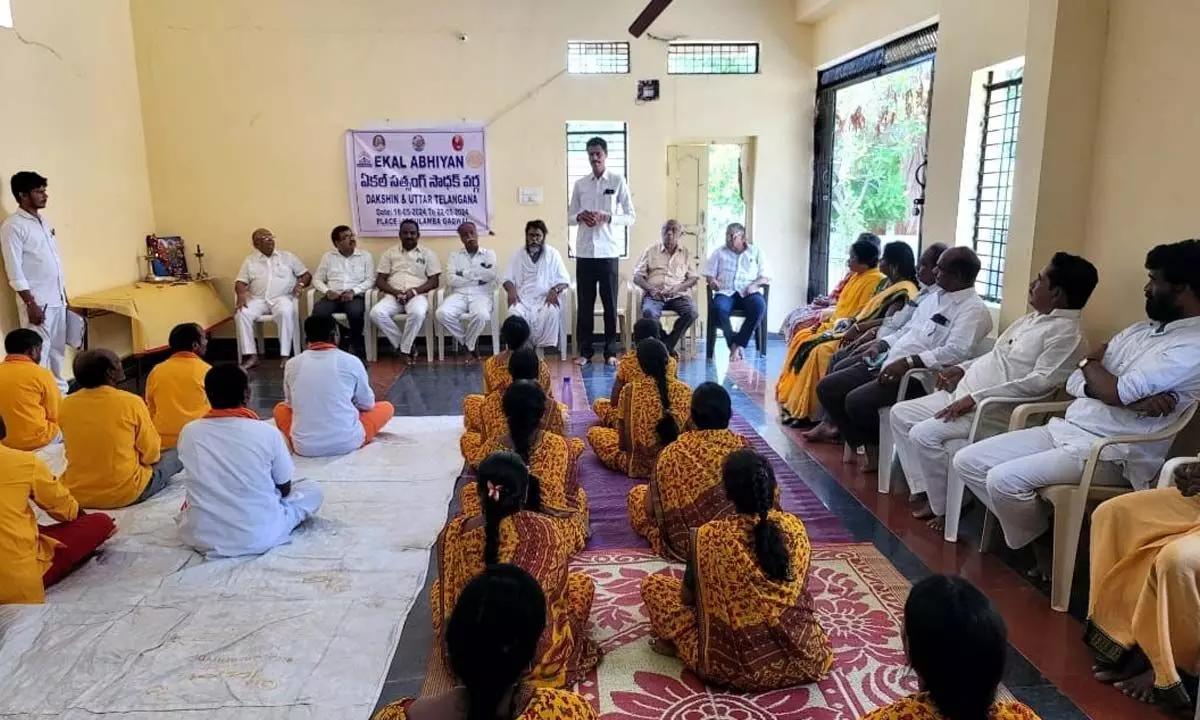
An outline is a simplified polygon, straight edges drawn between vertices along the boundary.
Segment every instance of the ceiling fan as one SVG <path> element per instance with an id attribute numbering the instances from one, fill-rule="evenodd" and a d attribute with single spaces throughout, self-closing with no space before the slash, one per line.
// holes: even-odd
<path id="1" fill-rule="evenodd" d="M 630 34 L 636 38 L 640 38 L 645 32 L 662 13 L 671 4 L 673 0 L 650 0 L 646 7 L 634 21 L 629 28 Z"/>

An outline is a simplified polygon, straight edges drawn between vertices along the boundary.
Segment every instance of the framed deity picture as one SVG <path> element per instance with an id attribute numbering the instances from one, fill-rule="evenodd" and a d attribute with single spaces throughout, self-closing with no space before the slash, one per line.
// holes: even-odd
<path id="1" fill-rule="evenodd" d="M 148 235 L 146 239 L 148 264 L 154 278 L 165 278 L 184 279 L 189 278 L 184 241 L 181 237 Z"/>

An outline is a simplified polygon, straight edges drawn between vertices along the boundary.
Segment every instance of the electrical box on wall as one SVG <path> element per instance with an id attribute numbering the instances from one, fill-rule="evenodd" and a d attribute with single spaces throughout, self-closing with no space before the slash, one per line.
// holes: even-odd
<path id="1" fill-rule="evenodd" d="M 660 97 L 660 82 L 655 78 L 650 80 L 642 80 L 638 81 L 637 99 L 640 102 L 646 102 L 657 101 Z"/>

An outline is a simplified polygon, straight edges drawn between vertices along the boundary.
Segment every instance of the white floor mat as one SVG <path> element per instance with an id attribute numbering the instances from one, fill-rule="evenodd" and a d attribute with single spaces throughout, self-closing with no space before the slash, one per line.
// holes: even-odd
<path id="1" fill-rule="evenodd" d="M 424 583 L 430 549 L 445 521 L 446 509 L 462 462 L 459 448 L 461 417 L 408 417 L 394 419 L 374 443 L 346 457 L 321 460 L 297 459 L 297 476 L 318 480 L 327 496 L 317 518 L 297 531 L 293 542 L 258 558 L 206 561 L 178 543 L 173 517 L 184 495 L 180 478 L 158 497 L 132 509 L 114 512 L 120 530 L 99 556 L 50 591 L 45 606 L 0 606 L 0 718 L 110 718 L 124 720 L 177 717 L 197 720 L 367 718 L 376 701 L 407 614 Z"/>

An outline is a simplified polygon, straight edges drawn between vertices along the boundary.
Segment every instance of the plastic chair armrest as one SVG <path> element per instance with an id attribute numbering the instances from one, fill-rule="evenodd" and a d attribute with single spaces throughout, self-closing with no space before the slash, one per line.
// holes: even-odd
<path id="1" fill-rule="evenodd" d="M 1072 401 L 1057 401 L 1053 402 L 1039 402 L 1027 403 L 1017 406 L 1010 419 L 1008 430 L 1010 431 L 1028 428 L 1033 415 L 1048 414 L 1065 411 L 1070 405 Z"/>

